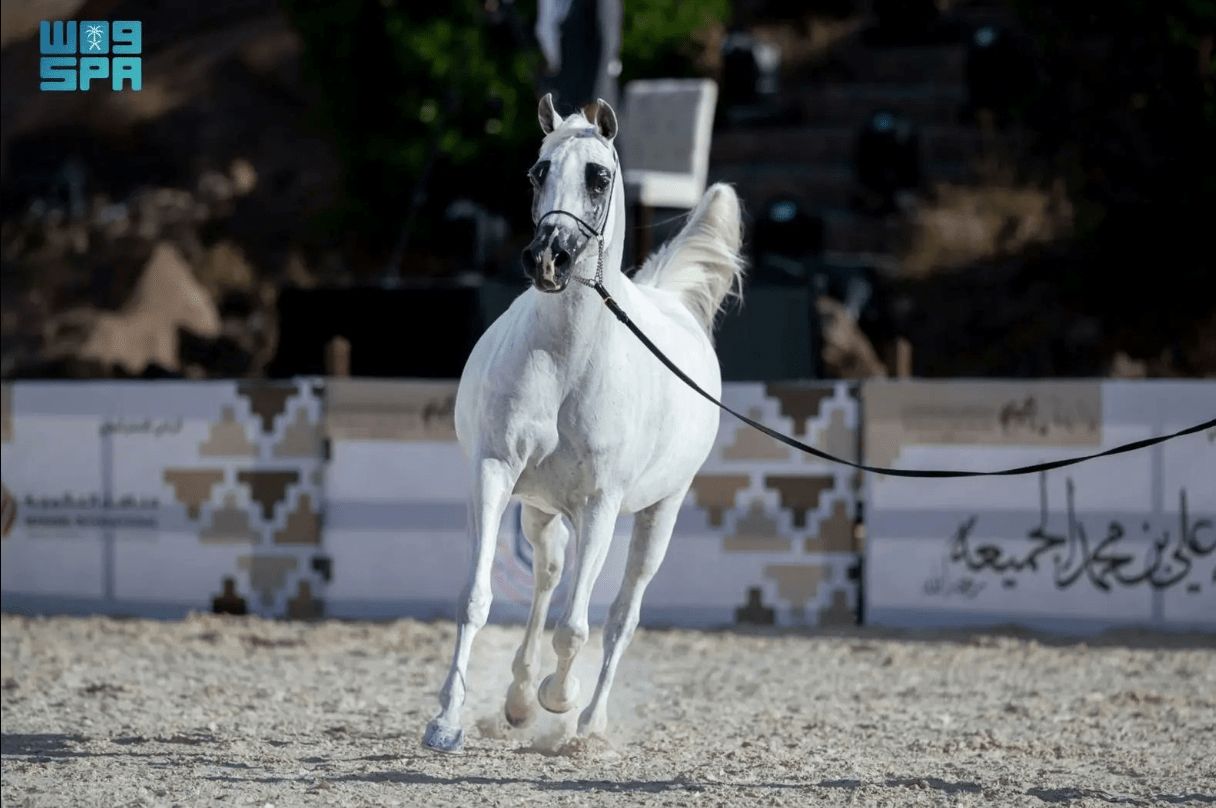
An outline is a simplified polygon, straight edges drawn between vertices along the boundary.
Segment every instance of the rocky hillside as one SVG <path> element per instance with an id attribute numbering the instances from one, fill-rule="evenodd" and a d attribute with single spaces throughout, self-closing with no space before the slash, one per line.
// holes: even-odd
<path id="1" fill-rule="evenodd" d="M 275 293 L 281 283 L 305 283 L 322 270 L 327 245 L 315 237 L 315 222 L 335 193 L 339 173 L 329 146 L 315 135 L 309 121 L 310 97 L 299 75 L 300 42 L 271 1 L 234 0 L 205 4 L 68 3 L 27 18 L 5 3 L 0 152 L 0 171 L 4 189 L 2 247 L 4 296 L 0 325 L 3 375 L 97 376 L 135 374 L 255 375 L 273 351 Z M 139 93 L 42 93 L 37 90 L 37 15 L 70 15 L 72 5 L 82 19 L 137 17 L 145 23 L 144 89 Z M 112 339 L 113 322 L 138 310 L 163 319 L 140 343 Z M 176 322 L 172 313 L 183 306 L 197 308 L 196 315 Z"/>

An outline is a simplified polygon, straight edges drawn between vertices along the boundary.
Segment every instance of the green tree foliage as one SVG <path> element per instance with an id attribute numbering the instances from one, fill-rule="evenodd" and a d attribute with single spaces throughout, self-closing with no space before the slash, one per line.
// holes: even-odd
<path id="1" fill-rule="evenodd" d="M 307 0 L 286 0 L 287 12 L 304 39 L 306 72 L 321 97 L 320 119 L 337 146 L 347 174 L 347 196 L 334 223 L 382 248 L 393 241 L 407 213 L 412 196 L 428 165 L 432 165 L 419 231 L 438 214 L 433 203 L 452 183 L 460 183 L 461 194 L 487 204 L 501 203 L 506 174 L 504 163 L 523 149 L 528 123 L 535 119 L 532 85 L 539 58 L 534 50 L 511 40 L 510 21 L 495 26 L 480 1 L 460 0 L 443 4 L 354 0 L 320 3 Z"/>
<path id="2" fill-rule="evenodd" d="M 704 46 L 697 37 L 730 19 L 731 0 L 623 0 L 625 8 L 621 45 L 622 81 L 651 77 L 683 77 L 695 75 L 695 63 Z"/>

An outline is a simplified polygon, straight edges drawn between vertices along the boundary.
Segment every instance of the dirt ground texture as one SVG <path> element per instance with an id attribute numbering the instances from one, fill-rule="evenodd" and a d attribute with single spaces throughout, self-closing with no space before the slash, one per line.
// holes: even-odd
<path id="1" fill-rule="evenodd" d="M 3 806 L 318 805 L 892 805 L 1216 805 L 1216 637 L 1136 636 L 1085 642 L 982 633 L 901 636 L 860 629 L 829 634 L 639 631 L 618 675 L 605 738 L 572 739 L 576 713 L 542 716 L 524 730 L 509 730 L 500 714 L 521 627 L 487 626 L 474 647 L 464 755 L 438 755 L 418 746 L 425 723 L 433 715 L 455 632 L 451 623 L 290 623 L 199 615 L 175 622 L 81 618 L 2 617 Z M 579 658 L 584 695 L 590 693 L 600 651 L 594 639 Z"/>

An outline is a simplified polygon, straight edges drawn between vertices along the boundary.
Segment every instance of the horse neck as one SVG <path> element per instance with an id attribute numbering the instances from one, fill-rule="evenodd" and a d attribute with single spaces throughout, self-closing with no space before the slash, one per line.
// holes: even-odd
<path id="1" fill-rule="evenodd" d="M 616 324 L 615 318 L 608 310 L 599 294 L 592 288 L 572 280 L 564 291 L 555 295 L 532 291 L 538 298 L 536 308 L 547 349 L 557 360 L 576 372 L 592 360 L 597 346 L 602 345 L 604 331 Z M 621 298 L 623 286 L 632 283 L 622 272 L 625 228 L 624 221 L 624 193 L 619 183 L 614 192 L 611 212 L 608 218 L 603 247 L 603 285 L 613 298 Z M 596 275 L 597 246 L 594 240 L 588 245 L 575 270 L 576 275 L 590 279 Z"/>

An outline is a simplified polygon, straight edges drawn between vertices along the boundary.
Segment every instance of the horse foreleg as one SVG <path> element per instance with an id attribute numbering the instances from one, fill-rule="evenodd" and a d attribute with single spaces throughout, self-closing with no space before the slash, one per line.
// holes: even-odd
<path id="1" fill-rule="evenodd" d="M 506 720 L 513 726 L 519 727 L 528 723 L 534 716 L 536 703 L 536 672 L 540 641 L 553 592 L 560 581 L 569 531 L 560 515 L 552 515 L 525 505 L 522 512 L 523 531 L 533 548 L 532 564 L 534 581 L 532 603 L 523 641 L 515 656 L 512 668 L 513 681 L 508 691 L 505 707 Z"/>
<path id="2" fill-rule="evenodd" d="M 440 712 L 428 725 L 422 742 L 436 751 L 458 752 L 464 743 L 460 715 L 467 691 L 466 675 L 473 640 L 478 631 L 487 621 L 492 600 L 491 571 L 501 520 L 515 483 L 515 477 L 502 462 L 483 459 L 477 466 L 470 505 L 470 524 L 474 547 L 471 568 L 458 625 L 456 645 L 448 675 L 440 693 Z"/>
<path id="3" fill-rule="evenodd" d="M 603 565 L 611 542 L 620 505 L 619 501 L 598 497 L 588 502 L 578 521 L 578 553 L 575 578 L 569 601 L 553 637 L 553 645 L 558 659 L 555 673 L 545 678 L 538 691 L 538 701 L 549 712 L 562 713 L 571 710 L 578 695 L 579 681 L 569 673 L 574 660 L 589 636 L 588 610 L 591 593 Z"/>
<path id="4" fill-rule="evenodd" d="M 611 608 L 605 627 L 603 661 L 594 695 L 579 719 L 578 727 L 580 735 L 603 732 L 607 722 L 607 703 L 618 664 L 633 635 L 639 620 L 641 605 L 646 587 L 658 570 L 666 552 L 680 506 L 685 498 L 682 494 L 661 501 L 637 513 L 625 573 L 620 590 Z"/>

